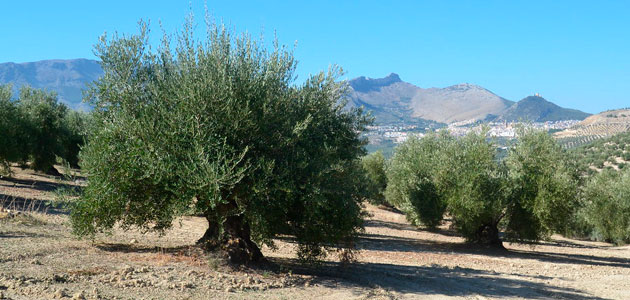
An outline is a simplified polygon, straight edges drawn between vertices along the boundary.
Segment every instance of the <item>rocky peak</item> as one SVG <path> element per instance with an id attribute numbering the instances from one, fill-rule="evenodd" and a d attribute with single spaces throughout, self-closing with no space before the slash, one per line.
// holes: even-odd
<path id="1" fill-rule="evenodd" d="M 350 86 L 356 91 L 365 93 L 368 92 L 378 90 L 383 87 L 388 86 L 395 83 L 402 82 L 398 74 L 394 73 L 390 73 L 389 75 L 383 78 L 371 78 L 363 76 L 353 79 L 349 81 Z"/>

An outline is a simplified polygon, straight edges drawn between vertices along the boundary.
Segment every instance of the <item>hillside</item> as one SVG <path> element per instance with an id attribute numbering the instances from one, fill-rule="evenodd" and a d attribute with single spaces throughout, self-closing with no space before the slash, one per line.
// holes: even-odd
<path id="1" fill-rule="evenodd" d="M 630 132 L 623 132 L 615 135 L 597 140 L 589 144 L 583 145 L 569 151 L 574 157 L 583 173 L 590 174 L 607 168 L 617 170 L 630 167 Z"/>
<path id="2" fill-rule="evenodd" d="M 368 110 L 372 111 L 378 124 L 387 124 L 405 122 L 410 123 L 431 121 L 439 123 L 449 123 L 472 120 L 503 120 L 514 121 L 525 120 L 537 122 L 565 120 L 575 119 L 581 120 L 590 115 L 577 110 L 562 108 L 540 97 L 532 96 L 515 103 L 497 95 L 481 86 L 465 83 L 442 88 L 421 88 L 401 80 L 397 74 L 393 73 L 383 78 L 373 78 L 359 77 L 348 81 L 352 89 L 350 96 L 350 106 L 363 106 Z"/>
<path id="3" fill-rule="evenodd" d="M 543 98 L 538 96 L 528 96 L 513 105 L 500 115 L 498 119 L 508 121 L 524 121 L 541 122 L 567 120 L 582 120 L 591 115 L 578 110 L 563 108 L 555 104 L 550 102 Z"/>
<path id="4" fill-rule="evenodd" d="M 555 137 L 567 148 L 577 147 L 596 140 L 612 136 L 621 133 L 630 131 L 630 109 L 620 109 L 607 111 L 588 117 L 574 126 L 563 131 L 555 133 Z"/>
<path id="5" fill-rule="evenodd" d="M 94 60 L 84 59 L 74 59 L 70 60 L 47 60 L 35 62 L 19 63 L 0 63 L 0 84 L 12 83 L 16 92 L 21 85 L 29 85 L 35 88 L 41 88 L 56 91 L 60 101 L 75 109 L 80 109 L 88 107 L 80 101 L 82 101 L 82 91 L 86 84 L 95 80 L 102 75 L 102 70 L 98 62 Z"/>
<path id="6" fill-rule="evenodd" d="M 497 115 L 513 103 L 504 99 L 481 87 L 469 84 L 456 85 L 445 88 L 434 88 L 424 89 L 403 81 L 397 74 L 393 73 L 386 77 L 373 79 L 364 77 L 356 78 L 348 82 L 352 89 L 350 106 L 363 106 L 375 115 L 377 123 L 383 124 L 399 122 L 416 122 L 426 120 L 442 123 L 447 123 L 472 119 L 484 119 L 490 115 Z"/>

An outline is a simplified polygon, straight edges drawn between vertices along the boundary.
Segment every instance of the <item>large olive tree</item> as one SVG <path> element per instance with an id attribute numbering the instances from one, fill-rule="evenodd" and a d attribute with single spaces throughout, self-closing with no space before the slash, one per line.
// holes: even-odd
<path id="1" fill-rule="evenodd" d="M 342 243 L 350 245 L 361 226 L 360 158 L 365 143 L 358 135 L 368 123 L 361 110 L 344 110 L 346 84 L 338 81 L 339 69 L 312 76 L 300 85 L 294 83 L 296 62 L 291 52 L 275 43 L 272 50 L 244 35 L 236 37 L 222 26 L 208 25 L 207 39 L 196 41 L 189 21 L 173 47 L 168 36 L 157 50 L 150 49 L 146 25 L 142 25 L 139 35 L 102 37 L 95 51 L 102 63 L 104 74 L 91 88 L 94 121 L 86 144 L 81 153 L 81 165 L 88 178 L 84 193 L 71 215 L 75 233 L 82 236 L 106 230 L 115 225 L 162 231 L 170 227 L 174 218 L 182 214 L 195 213 L 204 215 L 210 225 L 199 242 L 208 248 L 223 248 L 234 262 L 255 261 L 262 257 L 260 244 L 273 245 L 272 239 L 279 234 L 294 235 L 299 245 L 299 255 L 304 258 L 316 257 L 335 244 Z"/>

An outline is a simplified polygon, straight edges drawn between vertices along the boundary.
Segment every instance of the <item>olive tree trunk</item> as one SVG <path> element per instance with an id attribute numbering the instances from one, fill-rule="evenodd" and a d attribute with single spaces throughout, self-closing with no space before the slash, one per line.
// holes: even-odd
<path id="1" fill-rule="evenodd" d="M 197 241 L 197 244 L 201 245 L 207 250 L 220 250 L 225 251 L 230 261 L 234 263 L 240 264 L 260 261 L 263 257 L 261 250 L 251 239 L 251 230 L 249 224 L 242 215 L 228 216 L 220 225 L 214 215 L 207 214 L 206 219 L 208 220 L 209 226 L 202 238 Z"/>

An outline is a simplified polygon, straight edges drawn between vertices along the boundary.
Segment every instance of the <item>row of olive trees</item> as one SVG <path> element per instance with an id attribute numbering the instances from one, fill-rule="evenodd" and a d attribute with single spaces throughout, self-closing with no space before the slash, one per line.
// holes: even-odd
<path id="1" fill-rule="evenodd" d="M 85 114 L 70 110 L 64 105 L 57 102 L 56 93 L 31 88 L 26 86 L 21 88 L 17 100 L 12 100 L 12 87 L 8 85 L 0 86 L 0 149 L 0 173 L 10 173 L 9 167 L 11 163 L 18 163 L 23 166 L 29 166 L 33 169 L 55 175 L 59 175 L 58 171 L 53 167 L 58 157 L 66 160 L 73 166 L 77 166 L 79 149 L 84 140 L 87 116 Z"/>
<path id="2" fill-rule="evenodd" d="M 501 246 L 502 242 L 499 234 L 502 230 L 507 241 L 534 241 L 547 238 L 554 232 L 567 232 L 572 217 L 579 206 L 577 195 L 579 177 L 575 169 L 565 158 L 563 151 L 547 133 L 523 128 L 519 132 L 519 137 L 509 151 L 508 157 L 499 162 L 496 146 L 486 138 L 485 132 L 471 133 L 462 138 L 455 138 L 444 132 L 429 134 L 422 138 L 411 138 L 396 148 L 395 153 L 389 162 L 380 164 L 381 169 L 386 169 L 386 181 L 378 186 L 387 186 L 378 199 L 385 198 L 386 202 L 405 212 L 412 223 L 432 228 L 438 226 L 445 217 L 451 217 L 454 228 L 471 242 Z M 364 163 L 366 171 L 377 169 L 372 165 Z M 376 156 L 363 159 L 367 162 L 374 161 Z"/>
<path id="3" fill-rule="evenodd" d="M 363 168 L 368 175 L 368 198 L 374 204 L 392 205 L 403 211 L 412 223 L 432 228 L 440 225 L 445 217 L 451 218 L 455 229 L 471 242 L 501 246 L 500 232 L 504 232 L 504 241 L 535 241 L 548 238 L 554 232 L 580 237 L 588 237 L 618 244 L 630 243 L 630 170 L 606 170 L 590 177 L 585 177 L 551 136 L 543 132 L 521 127 L 516 142 L 510 147 L 507 158 L 498 159 L 495 145 L 481 133 L 472 133 L 458 140 L 445 132 L 427 134 L 424 138 L 412 138 L 396 148 L 394 156 L 387 162 L 378 151 L 363 158 Z"/>

